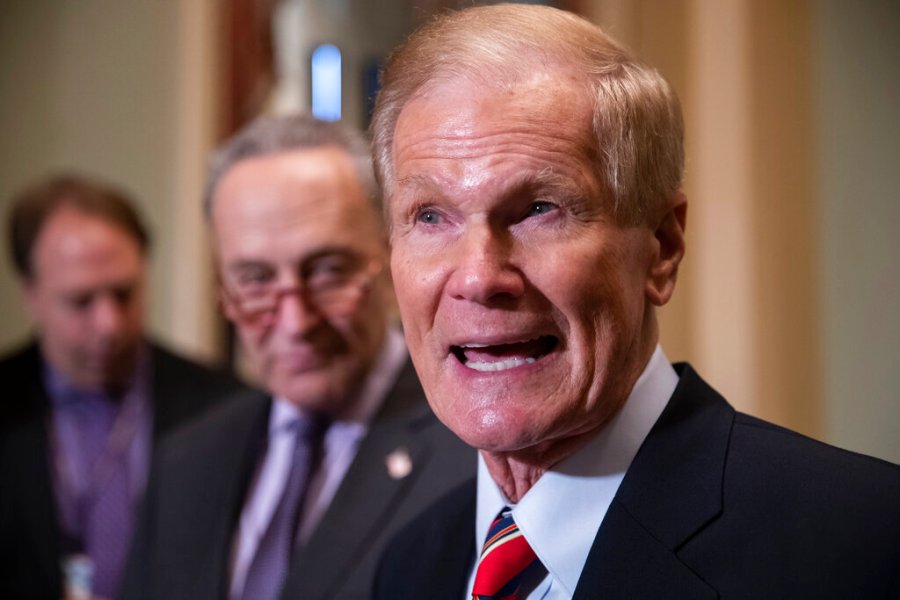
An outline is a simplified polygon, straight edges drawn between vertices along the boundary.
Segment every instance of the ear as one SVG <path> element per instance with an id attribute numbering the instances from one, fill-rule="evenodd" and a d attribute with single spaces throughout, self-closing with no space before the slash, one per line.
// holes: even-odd
<path id="1" fill-rule="evenodd" d="M 661 306 L 667 303 L 671 297 L 676 283 L 678 268 L 683 258 L 685 250 L 684 236 L 686 224 L 687 200 L 685 194 L 679 190 L 669 201 L 668 207 L 656 224 L 654 232 L 655 244 L 655 255 L 649 269 L 646 284 L 646 294 L 651 303 L 657 306 Z"/>
<path id="2" fill-rule="evenodd" d="M 230 322 L 235 323 L 237 322 L 239 316 L 234 306 L 223 289 L 221 283 L 218 284 L 217 295 L 219 308 L 222 313 Z"/>

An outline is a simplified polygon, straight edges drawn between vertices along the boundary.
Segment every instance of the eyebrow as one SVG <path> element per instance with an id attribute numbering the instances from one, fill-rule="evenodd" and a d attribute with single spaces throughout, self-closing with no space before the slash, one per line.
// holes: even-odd
<path id="1" fill-rule="evenodd" d="M 246 259 L 240 259 L 227 265 L 225 268 L 230 271 L 242 271 L 263 268 L 272 268 L 273 264 L 262 260 Z"/>
<path id="2" fill-rule="evenodd" d="M 425 175 L 411 175 L 397 180 L 395 185 L 395 189 L 402 188 L 411 188 L 413 194 L 418 194 L 425 190 L 431 190 L 440 191 L 441 187 L 433 178 Z"/>
<path id="3" fill-rule="evenodd" d="M 585 186 L 579 185 L 571 178 L 563 176 L 548 167 L 538 172 L 524 175 L 509 188 L 517 190 L 532 188 L 546 188 L 560 192 L 572 198 L 583 198 L 594 193 L 594 190 L 586 189 Z"/>
<path id="4" fill-rule="evenodd" d="M 64 299 L 69 300 L 82 297 L 91 297 L 105 293 L 132 292 L 139 287 L 140 282 L 139 278 L 127 278 L 100 286 L 84 288 L 85 289 L 73 289 L 59 290 L 58 296 Z"/>
<path id="5" fill-rule="evenodd" d="M 329 245 L 318 248 L 312 252 L 299 258 L 298 265 L 303 266 L 318 260 L 335 257 L 343 258 L 356 261 L 363 259 L 363 253 L 357 250 L 343 246 L 333 246 Z M 278 269 L 278 264 L 262 259 L 239 259 L 226 267 L 228 270 L 235 271 L 264 268 L 273 269 Z"/>

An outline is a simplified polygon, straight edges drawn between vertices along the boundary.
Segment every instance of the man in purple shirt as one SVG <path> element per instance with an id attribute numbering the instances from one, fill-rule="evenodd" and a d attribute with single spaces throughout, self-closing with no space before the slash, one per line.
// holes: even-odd
<path id="1" fill-rule="evenodd" d="M 23 192 L 15 201 L 8 221 L 12 255 L 37 338 L 0 361 L 0 379 L 4 389 L 0 420 L 0 598 L 57 598 L 87 586 L 96 597 L 111 597 L 117 592 L 138 506 L 147 478 L 153 438 L 211 405 L 218 398 L 239 388 L 233 379 L 176 356 L 148 340 L 144 328 L 145 274 L 149 235 L 124 193 L 98 181 L 69 175 L 48 179 Z"/>

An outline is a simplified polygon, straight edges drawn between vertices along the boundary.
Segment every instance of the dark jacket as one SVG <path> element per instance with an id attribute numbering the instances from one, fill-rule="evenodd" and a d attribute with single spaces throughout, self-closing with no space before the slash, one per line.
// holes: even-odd
<path id="1" fill-rule="evenodd" d="M 411 364 L 407 363 L 370 426 L 336 494 L 309 541 L 296 552 L 281 597 L 308 600 L 369 598 L 380 553 L 389 539 L 427 505 L 475 473 L 477 454 L 434 418 Z M 264 445 L 271 399 L 260 394 L 249 394 L 219 408 L 162 443 L 148 489 L 146 509 L 126 571 L 124 600 L 222 600 L 228 596 L 230 548 L 252 474 Z M 385 460 L 397 451 L 408 454 L 413 469 L 404 477 L 391 477 Z"/>
<path id="2" fill-rule="evenodd" d="M 3 387 L 0 403 L 0 598 L 59 600 L 62 596 L 62 580 L 59 563 L 60 541 L 51 468 L 52 460 L 48 436 L 49 399 L 42 383 L 42 363 L 37 345 L 33 343 L 0 361 L 0 381 Z M 154 408 L 154 433 L 156 437 L 197 416 L 224 396 L 242 388 L 233 378 L 180 357 L 151 343 L 152 393 Z"/>
<path id="3" fill-rule="evenodd" d="M 900 598 L 900 467 L 823 444 L 736 411 L 687 365 L 680 365 L 680 384 L 632 463 L 600 527 L 574 594 L 575 599 L 795 599 Z M 409 598 L 459 600 L 463 595 L 474 556 L 475 480 L 448 495 L 391 543 L 378 575 L 376 599 L 392 600 Z"/>

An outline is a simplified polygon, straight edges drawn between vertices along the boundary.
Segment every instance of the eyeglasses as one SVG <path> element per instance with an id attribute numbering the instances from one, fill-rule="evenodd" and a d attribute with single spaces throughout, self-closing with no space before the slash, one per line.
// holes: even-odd
<path id="1" fill-rule="evenodd" d="M 258 327 L 270 326 L 274 321 L 282 299 L 289 295 L 299 295 L 309 308 L 329 318 L 345 317 L 357 310 L 360 302 L 371 289 L 373 283 L 382 270 L 382 263 L 376 259 L 362 266 L 350 267 L 329 265 L 312 267 L 306 270 L 295 285 L 286 287 L 267 281 L 229 285 L 220 279 L 221 300 L 231 307 L 239 320 L 248 325 Z"/>

